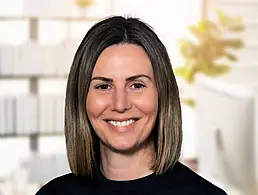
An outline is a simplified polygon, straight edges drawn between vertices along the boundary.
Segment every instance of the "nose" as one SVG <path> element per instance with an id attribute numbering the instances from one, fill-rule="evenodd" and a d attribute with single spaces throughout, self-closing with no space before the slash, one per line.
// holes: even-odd
<path id="1" fill-rule="evenodd" d="M 125 111 L 130 109 L 131 107 L 131 100 L 130 102 L 128 91 L 127 93 L 126 89 L 122 88 L 118 89 L 118 88 L 114 91 L 112 99 L 112 111 L 115 111 L 121 113 L 125 112 Z"/>

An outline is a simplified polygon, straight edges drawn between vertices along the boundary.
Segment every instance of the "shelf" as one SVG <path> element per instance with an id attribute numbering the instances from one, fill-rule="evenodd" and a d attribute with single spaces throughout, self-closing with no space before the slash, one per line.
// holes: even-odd
<path id="1" fill-rule="evenodd" d="M 0 138 L 17 138 L 30 137 L 34 137 L 49 136 L 63 136 L 65 135 L 64 132 L 55 132 L 51 133 L 39 133 L 23 134 L 6 134 L 2 135 L 1 133 Z"/>
<path id="2" fill-rule="evenodd" d="M 0 20 L 35 20 L 33 19 L 40 20 L 52 20 L 61 21 L 84 21 L 95 22 L 100 20 L 104 18 L 96 17 L 89 17 L 71 16 L 67 16 L 69 17 L 63 16 L 0 16 Z"/>
<path id="3" fill-rule="evenodd" d="M 68 75 L 58 75 L 58 74 L 56 75 L 52 74 L 54 75 L 49 74 L 51 75 L 11 75 L 3 74 L 1 75 L 0 73 L 0 79 L 46 79 L 44 78 L 53 79 L 61 79 L 59 78 L 67 79 Z"/>
<path id="4" fill-rule="evenodd" d="M 28 35 L 29 40 L 38 41 L 39 29 L 40 21 L 52 21 L 75 22 L 94 22 L 102 20 L 104 18 L 99 17 L 65 16 L 32 16 L 14 15 L 4 16 L 0 14 L 0 22 L 2 21 L 6 22 L 7 21 L 24 21 L 28 22 Z M 28 79 L 29 83 L 29 88 L 30 94 L 34 95 L 38 95 L 40 90 L 39 91 L 40 83 L 41 79 L 62 79 L 66 80 L 68 77 L 67 71 L 62 71 L 59 75 L 59 71 L 51 71 L 52 74 L 47 74 L 39 69 L 35 74 L 26 72 L 19 74 L 19 72 L 10 72 L 6 74 L 0 72 L 0 81 L 3 80 L 24 79 Z M 47 130 L 47 133 L 35 132 L 26 131 L 26 132 L 20 134 L 16 131 L 8 131 L 11 133 L 5 134 L 0 134 L 0 138 L 6 139 L 17 138 L 28 138 L 30 143 L 30 147 L 31 151 L 38 151 L 39 139 L 40 137 L 49 136 L 65 136 L 63 129 L 62 131 L 56 131 L 52 132 Z M 40 130 L 35 130 L 38 131 Z"/>
<path id="5" fill-rule="evenodd" d="M 244 5 L 247 6 L 245 5 L 249 6 L 258 5 L 258 2 L 255 0 L 220 0 L 219 2 L 223 4 L 229 4 L 233 6 L 242 6 Z"/>

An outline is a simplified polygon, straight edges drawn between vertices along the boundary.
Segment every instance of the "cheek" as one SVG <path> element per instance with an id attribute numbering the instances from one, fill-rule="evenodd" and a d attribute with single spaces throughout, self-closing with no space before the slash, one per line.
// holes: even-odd
<path id="1" fill-rule="evenodd" d="M 89 118 L 95 118 L 101 115 L 101 114 L 106 108 L 108 104 L 108 100 L 102 96 L 99 96 L 98 94 L 91 92 L 89 92 L 86 99 L 86 111 Z"/>
<path id="2" fill-rule="evenodd" d="M 148 93 L 143 96 L 139 97 L 135 99 L 135 103 L 139 109 L 143 112 L 148 115 L 156 115 L 158 111 L 158 97 L 156 92 L 154 91 Z"/>

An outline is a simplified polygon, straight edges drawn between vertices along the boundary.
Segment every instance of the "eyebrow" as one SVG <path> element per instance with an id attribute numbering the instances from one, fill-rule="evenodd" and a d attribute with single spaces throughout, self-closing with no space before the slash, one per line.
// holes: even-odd
<path id="1" fill-rule="evenodd" d="M 153 80 L 147 75 L 143 74 L 137 74 L 139 75 L 135 75 L 127 78 L 125 80 L 128 82 L 135 80 L 141 77 L 145 77 L 149 79 L 149 80 Z M 107 82 L 113 82 L 113 79 L 100 76 L 96 76 L 98 77 L 94 77 L 90 80 L 92 81 L 93 80 L 99 80 Z"/>

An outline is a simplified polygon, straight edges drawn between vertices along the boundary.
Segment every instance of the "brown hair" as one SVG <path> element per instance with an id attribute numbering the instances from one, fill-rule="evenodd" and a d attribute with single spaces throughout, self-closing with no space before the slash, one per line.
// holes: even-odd
<path id="1" fill-rule="evenodd" d="M 159 106 L 158 115 L 154 129 L 156 154 L 153 160 L 153 169 L 156 174 L 161 174 L 173 166 L 180 157 L 182 140 L 181 108 L 180 103 L 178 88 L 167 51 L 165 47 L 150 26 L 136 18 L 126 18 L 119 16 L 114 16 L 96 23 L 87 33 L 78 48 L 73 61 L 68 78 L 65 103 L 65 130 L 66 144 L 69 163 L 72 172 L 76 175 L 81 175 L 91 180 L 99 169 L 100 161 L 99 141 L 88 119 L 86 111 L 86 99 L 93 69 L 100 53 L 106 48 L 112 45 L 126 43 L 139 45 L 145 50 L 149 57 L 152 64 L 155 79 L 159 96 Z"/>

